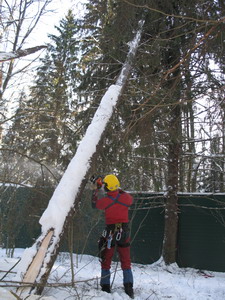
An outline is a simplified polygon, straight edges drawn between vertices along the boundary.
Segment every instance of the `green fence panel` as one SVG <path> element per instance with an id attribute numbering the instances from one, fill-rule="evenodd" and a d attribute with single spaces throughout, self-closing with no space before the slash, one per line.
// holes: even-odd
<path id="1" fill-rule="evenodd" d="M 8 248 L 16 247 L 19 248 L 25 248 L 31 246 L 40 233 L 40 226 L 38 222 L 40 217 L 42 213 L 46 207 L 52 193 L 52 189 L 46 188 L 38 188 L 22 187 L 18 187 L 14 185 L 8 186 L 4 185 L 0 187 L 0 215 L 1 227 L 0 238 L 2 246 Z"/>
<path id="2" fill-rule="evenodd" d="M 203 269 L 215 271 L 225 271 L 225 209 L 225 195 L 210 195 L 201 194 L 197 195 L 188 195 L 179 197 L 180 208 L 178 232 L 178 241 L 177 262 L 180 267 L 193 267 L 199 269 Z"/>
<path id="3" fill-rule="evenodd" d="M 164 229 L 164 200 L 162 195 L 151 194 L 147 193 L 140 193 L 138 194 L 133 194 L 135 200 L 133 205 L 130 211 L 131 229 L 131 253 L 132 261 L 139 263 L 148 264 L 154 262 L 160 258 L 162 252 L 162 248 Z"/>

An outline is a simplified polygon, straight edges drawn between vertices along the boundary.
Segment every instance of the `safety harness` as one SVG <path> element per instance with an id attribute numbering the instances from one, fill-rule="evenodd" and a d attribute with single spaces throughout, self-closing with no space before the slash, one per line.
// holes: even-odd
<path id="1" fill-rule="evenodd" d="M 115 240 L 116 242 L 120 242 L 123 232 L 123 223 L 117 223 L 115 224 L 113 229 L 104 230 L 102 235 L 107 241 L 107 248 L 110 249 L 112 244 L 112 241 Z M 115 198 L 109 195 L 106 196 L 112 200 L 112 202 L 104 209 L 106 210 L 116 204 L 119 204 L 128 207 L 130 206 L 120 201 L 119 200 L 121 194 L 119 193 Z"/>
<path id="2" fill-rule="evenodd" d="M 117 244 L 121 247 L 126 247 L 130 246 L 130 241 L 126 242 L 126 241 L 129 236 L 129 231 L 128 224 L 126 223 L 115 223 L 117 224 L 113 224 L 107 225 L 106 229 L 104 229 L 99 241 L 99 257 L 101 262 L 104 261 L 105 257 L 105 252 L 106 248 L 109 249 L 115 245 L 116 244 Z M 118 204 L 122 205 L 126 207 L 130 206 L 118 200 L 120 199 L 121 193 L 117 193 L 119 194 L 115 197 L 113 197 L 109 195 L 106 196 L 113 201 L 104 209 L 106 210 L 116 204 Z"/>
<path id="3" fill-rule="evenodd" d="M 115 198 L 109 195 L 107 197 L 111 199 L 113 202 L 108 205 L 105 209 L 105 210 L 109 208 L 115 204 L 120 204 L 124 206 L 128 207 L 130 206 L 118 200 L 119 199 L 121 194 L 119 193 Z"/>

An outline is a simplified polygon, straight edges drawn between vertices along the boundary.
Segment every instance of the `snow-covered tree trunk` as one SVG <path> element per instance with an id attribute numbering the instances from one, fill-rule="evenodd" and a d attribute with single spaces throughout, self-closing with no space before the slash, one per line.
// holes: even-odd
<path id="1" fill-rule="evenodd" d="M 23 280 L 23 282 L 40 283 L 39 287 L 32 290 L 36 293 L 41 294 L 56 257 L 60 239 L 70 218 L 73 213 L 75 207 L 81 197 L 92 161 L 97 149 L 101 142 L 107 125 L 111 117 L 121 95 L 129 76 L 133 61 L 134 61 L 138 46 L 140 41 L 142 29 L 144 21 L 140 21 L 138 30 L 132 42 L 130 42 L 130 49 L 120 74 L 115 84 L 110 86 L 101 100 L 100 104 L 79 146 L 75 155 L 68 166 L 68 167 L 51 198 L 47 207 L 40 220 L 41 228 L 41 234 L 32 247 L 25 250 L 20 264 L 20 268 L 16 279 Z M 17 292 L 20 295 L 25 295 L 31 292 L 31 287 L 20 287 Z"/>

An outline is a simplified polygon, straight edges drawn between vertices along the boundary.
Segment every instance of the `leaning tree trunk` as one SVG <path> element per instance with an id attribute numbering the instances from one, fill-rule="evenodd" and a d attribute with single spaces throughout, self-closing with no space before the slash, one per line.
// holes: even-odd
<path id="1" fill-rule="evenodd" d="M 140 40 L 142 29 L 144 22 L 140 21 L 138 30 L 133 40 L 130 44 L 130 49 L 120 74 L 115 85 L 110 86 L 103 97 L 90 125 L 87 129 L 86 133 L 80 144 L 74 157 L 68 166 L 51 199 L 47 208 L 40 219 L 40 223 L 42 227 L 41 234 L 33 246 L 25 251 L 20 264 L 21 268 L 17 275 L 23 278 L 23 282 L 35 283 L 39 284 L 38 288 L 33 289 L 33 292 L 40 294 L 44 287 L 56 258 L 60 240 L 71 217 L 77 204 L 80 200 L 86 183 L 86 179 L 92 163 L 94 155 L 96 155 L 97 150 L 102 141 L 106 127 L 111 117 L 121 95 L 129 76 L 132 64 L 134 60 Z M 18 294 L 24 296 L 31 292 L 32 287 L 20 287 L 17 291 Z"/>

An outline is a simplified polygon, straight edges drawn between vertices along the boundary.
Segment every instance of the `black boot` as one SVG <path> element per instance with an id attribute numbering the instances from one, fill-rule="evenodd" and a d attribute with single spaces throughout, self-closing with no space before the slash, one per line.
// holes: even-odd
<path id="1" fill-rule="evenodd" d="M 134 299 L 133 284 L 131 283 L 126 283 L 124 284 L 125 292 L 128 296 L 129 295 L 130 298 Z"/>
<path id="2" fill-rule="evenodd" d="M 110 284 L 102 284 L 101 287 L 102 287 L 102 291 L 109 293 L 111 292 L 110 289 Z"/>

